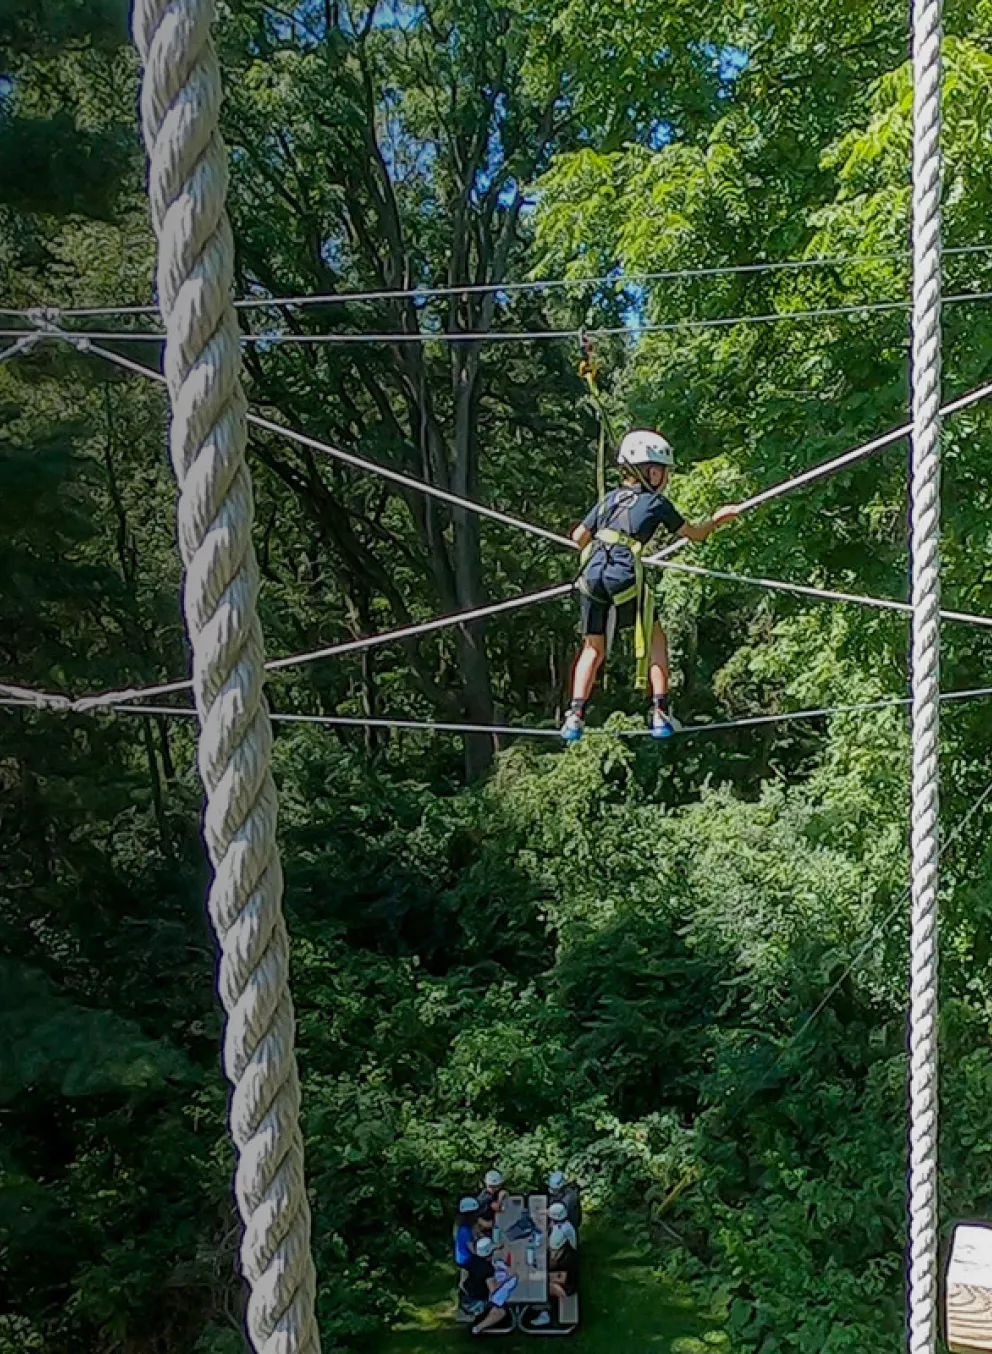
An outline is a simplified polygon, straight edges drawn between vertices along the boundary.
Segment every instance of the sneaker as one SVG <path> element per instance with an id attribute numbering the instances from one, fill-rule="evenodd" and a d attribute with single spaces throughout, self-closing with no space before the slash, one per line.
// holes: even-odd
<path id="1" fill-rule="evenodd" d="M 652 738 L 663 739 L 671 737 L 677 732 L 681 730 L 682 726 L 674 716 L 660 709 L 652 708 L 649 717 L 649 727 Z"/>
<path id="2" fill-rule="evenodd" d="M 575 710 L 571 710 L 567 716 L 560 730 L 560 735 L 566 743 L 573 743 L 580 740 L 584 730 L 584 716 Z"/>
<path id="3" fill-rule="evenodd" d="M 543 1310 L 535 1317 L 531 1323 L 532 1327 L 545 1327 L 551 1324 L 551 1315 L 549 1311 Z"/>

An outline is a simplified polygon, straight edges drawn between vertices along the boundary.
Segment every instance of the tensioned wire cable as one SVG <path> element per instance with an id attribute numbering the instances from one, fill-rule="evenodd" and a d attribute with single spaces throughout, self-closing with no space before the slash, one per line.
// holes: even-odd
<path id="1" fill-rule="evenodd" d="M 272 712 L 272 722 L 336 727 L 377 728 L 440 733 L 561 738 L 558 727 L 490 724 L 367 716 L 337 716 Z M 677 730 L 671 735 L 678 738 L 736 729 L 862 713 L 911 705 L 911 697 L 890 697 L 870 701 L 744 717 L 739 719 L 694 724 Z M 82 710 L 60 698 L 52 705 L 40 699 L 47 693 L 25 691 L 22 696 L 0 697 L 0 706 L 66 714 L 89 713 L 98 707 L 110 713 L 152 716 L 195 717 L 196 711 L 189 707 L 126 704 L 88 705 Z M 992 697 L 992 686 L 940 693 L 942 702 L 957 702 Z M 649 728 L 611 730 L 587 729 L 585 737 L 637 738 L 651 735 Z"/>
<path id="2" fill-rule="evenodd" d="M 471 609 L 453 613 L 371 635 L 268 661 L 266 671 L 277 671 L 360 652 L 388 644 L 398 643 L 565 596 L 573 591 L 574 583 L 568 582 Z M 658 560 L 657 567 L 835 603 L 846 603 L 905 613 L 911 612 L 911 606 L 905 602 L 795 584 L 773 579 L 757 578 L 672 560 Z M 138 688 L 131 687 L 89 694 L 71 702 L 71 708 L 79 712 L 191 689 L 191 679 L 180 680 Z M 942 619 L 992 629 L 992 617 L 942 609 Z"/>
<path id="3" fill-rule="evenodd" d="M 858 254 L 656 270 L 627 273 L 617 271 L 593 276 L 456 284 L 407 288 L 361 290 L 265 297 L 249 296 L 234 301 L 238 309 L 261 309 L 407 300 L 420 301 L 461 296 L 573 290 L 599 286 L 636 287 L 650 282 L 803 270 L 900 261 L 910 258 L 910 250 L 862 255 Z M 80 318 L 120 315 L 159 315 L 157 305 L 101 305 L 58 308 L 58 313 L 65 317 Z M 944 255 L 975 255 L 992 251 L 992 244 L 977 243 L 943 250 Z M 1 316 L 28 317 L 32 308 L 0 309 Z"/>
<path id="4" fill-rule="evenodd" d="M 569 538 L 506 515 L 339 449 L 250 413 L 249 422 L 328 454 L 358 468 L 398 482 L 417 491 L 431 495 L 573 549 L 575 545 Z M 907 434 L 910 426 L 904 425 L 758 493 L 739 506 L 747 510 L 821 478 L 863 458 Z M 491 608 L 481 608 L 469 613 L 459 613 L 371 638 L 345 642 L 347 652 L 460 624 L 488 615 Z M 79 710 L 188 689 L 190 681 L 176 681 L 136 690 L 131 688 L 87 695 L 74 704 Z M 51 331 L 45 336 L 64 340 L 122 367 L 162 383 L 163 376 L 149 367 L 63 331 Z M 570 593 L 574 584 L 566 583 L 492 605 L 492 611 L 504 611 Z M 958 412 L 992 392 L 992 383 L 969 392 L 946 406 L 945 413 Z M 906 605 L 887 599 L 863 599 L 854 594 L 827 594 L 827 600 L 854 601 L 900 610 Z M 336 645 L 301 656 L 276 661 L 285 668 L 297 662 L 329 657 L 340 651 Z M 662 566 L 666 558 L 689 543 L 682 538 L 646 559 L 645 563 Z M 772 580 L 781 591 L 795 590 L 817 596 L 816 591 Z M 982 625 L 988 618 L 970 617 L 968 613 L 955 613 L 947 619 L 969 620 Z M 741 581 L 761 586 L 761 581 L 738 576 Z"/>
<path id="5" fill-rule="evenodd" d="M 801 321 L 911 310 L 911 301 L 880 301 L 759 314 L 707 317 L 666 322 L 635 322 L 625 325 L 573 329 L 432 331 L 300 333 L 266 332 L 240 335 L 242 343 L 262 347 L 313 345 L 373 345 L 495 343 L 576 340 L 582 337 L 637 337 L 647 334 Z M 165 343 L 166 334 L 149 332 L 63 330 L 76 338 L 99 342 L 126 342 Z M 944 297 L 944 304 L 992 300 L 992 291 L 958 293 Z M 20 337 L 24 330 L 0 330 L 0 337 Z"/>

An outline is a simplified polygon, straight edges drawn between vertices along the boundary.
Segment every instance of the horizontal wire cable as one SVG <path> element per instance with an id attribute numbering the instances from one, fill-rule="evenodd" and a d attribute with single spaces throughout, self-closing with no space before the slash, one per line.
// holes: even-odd
<path id="1" fill-rule="evenodd" d="M 557 727 L 468 723 L 368 716 L 334 716 L 280 713 L 271 713 L 272 722 L 336 727 L 377 728 L 459 734 L 488 734 L 496 736 L 561 737 Z M 739 719 L 696 724 L 676 730 L 672 737 L 694 736 L 698 734 L 866 712 L 911 705 L 911 697 L 891 697 L 871 701 L 745 717 Z M 155 716 L 195 717 L 197 711 L 190 707 L 150 706 L 119 704 L 101 707 L 110 713 Z M 940 693 L 941 701 L 957 702 L 992 697 L 992 686 Z M 630 738 L 652 735 L 650 728 L 613 730 L 588 729 L 585 736 Z M 15 708 L 39 708 L 22 699 L 0 698 L 0 706 Z M 79 713 L 71 707 L 60 707 L 59 713 Z"/>
<path id="2" fill-rule="evenodd" d="M 250 423 L 334 457 L 360 469 L 454 504 L 467 511 L 476 512 L 571 549 L 579 548 L 571 539 L 439 489 L 427 483 L 339 449 L 267 419 L 248 413 Z M 754 496 L 739 506 L 745 510 L 784 494 L 799 486 L 823 477 L 906 435 L 911 425 L 903 425 L 872 441 L 801 473 Z M 165 378 L 150 367 L 59 330 L 56 336 L 124 368 L 163 383 Z M 189 681 L 177 681 L 146 688 L 98 694 L 80 700 L 108 704 L 112 698 L 127 700 L 189 689 Z M 510 609 L 511 605 L 522 606 L 571 591 L 572 583 L 494 604 L 500 610 Z M 992 392 L 992 383 L 964 394 L 945 408 L 945 413 L 960 411 Z M 666 559 L 689 542 L 683 538 L 645 559 L 645 563 L 662 568 Z M 423 624 L 434 630 L 465 623 L 465 617 L 456 615 Z M 868 599 L 851 594 L 837 600 L 857 601 L 866 605 L 889 605 L 884 599 Z M 957 612 L 947 618 L 978 624 L 988 623 L 988 619 Z M 416 627 L 403 627 L 402 638 L 427 631 Z M 386 643 L 396 636 L 387 632 L 381 637 L 369 637 L 375 644 Z M 285 668 L 303 660 L 290 656 L 278 662 Z M 363 641 L 349 641 L 350 651 L 354 652 Z M 782 583 L 781 591 L 802 587 Z M 901 609 L 904 604 L 894 603 L 895 609 Z"/>
<path id="3" fill-rule="evenodd" d="M 327 345 L 454 344 L 516 342 L 536 342 L 629 335 L 635 337 L 640 334 L 823 318 L 882 311 L 909 310 L 911 303 L 907 301 L 885 301 L 752 315 L 720 316 L 655 323 L 649 321 L 628 325 L 586 328 L 567 328 L 527 330 L 498 330 L 366 332 L 319 332 L 293 333 L 277 332 L 243 333 L 240 337 L 241 344 L 273 347 Z M 103 331 L 69 330 L 75 336 L 96 342 L 165 343 L 166 335 L 160 331 Z M 983 300 L 992 298 L 992 293 L 969 293 L 958 297 L 947 297 L 947 301 L 967 299 Z M 25 330 L 0 330 L 0 338 L 14 338 Z"/>
<path id="4" fill-rule="evenodd" d="M 19 703 L 32 705 L 38 708 L 63 709 L 71 709 L 73 703 L 71 699 L 62 695 L 8 684 L 0 683 L 0 696 L 6 697 Z"/>
<path id="5" fill-rule="evenodd" d="M 234 304 L 239 309 L 265 309 L 283 307 L 299 307 L 398 300 L 425 300 L 460 296 L 582 289 L 595 286 L 636 286 L 655 281 L 702 278 L 771 272 L 810 270 L 819 267 L 840 267 L 855 264 L 894 262 L 909 259 L 910 250 L 876 254 L 829 256 L 802 259 L 705 266 L 629 273 L 613 272 L 596 276 L 513 281 L 279 296 L 238 298 Z M 158 307 L 153 304 L 59 307 L 62 317 L 87 318 L 118 315 L 159 315 Z M 964 256 L 990 252 L 992 244 L 975 244 L 945 249 L 943 255 Z M 35 307 L 20 309 L 0 309 L 1 316 L 27 317 Z"/>
<path id="6" fill-rule="evenodd" d="M 452 344 L 550 341 L 568 339 L 627 336 L 634 338 L 646 334 L 830 318 L 911 309 L 911 301 L 881 301 L 787 311 L 684 319 L 670 322 L 639 322 L 628 325 L 585 328 L 526 330 L 411 331 L 407 332 L 261 333 L 241 334 L 242 344 L 275 347 L 309 345 L 427 344 L 432 343 Z M 75 337 L 96 342 L 126 342 L 165 343 L 166 335 L 161 332 L 139 331 L 100 331 L 66 330 Z M 956 293 L 943 298 L 945 304 L 992 300 L 992 291 Z M 0 337 L 14 337 L 24 331 L 0 329 Z"/>

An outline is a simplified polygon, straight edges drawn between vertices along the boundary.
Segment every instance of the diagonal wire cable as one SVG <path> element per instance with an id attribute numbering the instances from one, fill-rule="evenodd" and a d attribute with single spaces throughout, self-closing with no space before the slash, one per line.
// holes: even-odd
<path id="1" fill-rule="evenodd" d="M 495 510 L 335 447 L 257 415 L 248 414 L 248 422 L 345 462 L 363 471 L 400 483 L 405 487 L 436 497 L 571 549 L 577 548 L 570 538 Z M 745 511 L 835 472 L 906 436 L 910 425 L 904 425 L 756 494 L 739 506 Z M 146 365 L 60 330 L 54 335 L 120 367 L 162 383 L 161 375 Z M 82 697 L 78 708 L 168 693 L 188 689 L 188 682 L 178 681 L 141 688 L 130 688 Z M 485 607 L 472 613 L 458 613 L 435 621 L 370 638 L 375 644 L 466 623 L 466 619 L 479 619 L 490 612 Z M 492 605 L 500 611 L 568 594 L 573 584 L 565 584 Z M 991 383 L 970 391 L 947 406 L 946 413 L 959 412 L 992 393 Z M 683 539 L 646 558 L 645 563 L 665 568 L 664 561 L 689 542 Z M 828 600 L 847 600 L 886 607 L 891 604 L 883 599 L 865 599 L 854 594 L 833 596 L 825 590 Z M 985 625 L 987 618 L 971 617 L 969 613 L 948 613 L 948 618 Z M 328 658 L 341 651 L 333 646 L 314 653 Z M 282 667 L 311 659 L 291 657 L 279 661 Z M 802 586 L 776 582 L 781 591 L 802 590 Z M 363 641 L 348 641 L 349 651 L 356 651 Z M 741 575 L 736 577 L 743 582 L 758 582 Z M 903 609 L 904 603 L 892 603 L 893 609 Z"/>

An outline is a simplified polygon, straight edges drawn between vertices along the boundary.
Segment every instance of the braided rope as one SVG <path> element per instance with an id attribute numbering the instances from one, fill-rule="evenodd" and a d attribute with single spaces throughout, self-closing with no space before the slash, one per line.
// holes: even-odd
<path id="1" fill-rule="evenodd" d="M 911 578 L 913 613 L 912 682 L 911 915 L 911 993 L 909 1031 L 909 1222 L 907 1343 L 910 1354 L 935 1354 L 937 1333 L 937 996 L 938 974 L 937 907 L 939 838 L 938 736 L 939 732 L 939 603 L 941 315 L 941 167 L 940 137 L 941 57 L 941 0 L 913 0 L 913 117 L 912 550 Z"/>
<path id="2" fill-rule="evenodd" d="M 247 1330 L 258 1354 L 317 1354 L 319 1344 L 313 1309 L 316 1282 L 310 1252 L 310 1215 L 304 1185 L 293 1011 L 288 989 L 288 941 L 281 908 L 282 874 L 276 839 L 277 800 L 270 769 L 271 726 L 263 697 L 263 643 L 256 607 L 258 571 L 251 539 L 254 500 L 245 460 L 246 406 L 241 387 L 239 336 L 233 305 L 233 240 L 226 212 L 227 162 L 218 130 L 222 82 L 211 38 L 213 0 L 135 0 L 133 33 L 145 66 L 141 97 L 144 135 L 150 158 L 149 197 L 159 246 L 158 289 L 167 336 L 164 365 L 172 405 L 171 454 L 180 490 L 177 533 L 185 568 L 184 606 L 193 654 L 194 693 L 200 722 L 199 764 L 207 798 L 203 829 L 214 873 L 207 904 L 221 947 L 218 987 L 228 1018 L 224 1046 L 225 1069 L 232 1084 L 231 1129 L 239 1154 L 234 1190 L 245 1226 L 240 1259 L 249 1287 Z"/>

